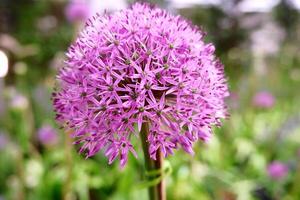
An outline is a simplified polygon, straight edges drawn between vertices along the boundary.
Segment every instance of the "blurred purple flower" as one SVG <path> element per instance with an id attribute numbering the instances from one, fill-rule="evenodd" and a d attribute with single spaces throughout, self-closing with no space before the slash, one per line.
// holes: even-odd
<path id="1" fill-rule="evenodd" d="M 221 119 L 227 116 L 224 100 L 228 93 L 223 65 L 216 58 L 214 53 L 215 47 L 211 44 L 205 44 L 203 40 L 204 33 L 180 17 L 172 15 L 158 8 L 153 8 L 145 4 L 134 4 L 131 9 L 127 9 L 112 15 L 107 14 L 103 16 L 98 15 L 89 20 L 84 30 L 76 41 L 69 49 L 65 67 L 60 70 L 58 78 L 60 86 L 53 95 L 54 107 L 59 122 L 74 131 L 73 135 L 82 145 L 80 152 L 86 152 L 88 157 L 93 155 L 102 149 L 106 149 L 105 153 L 111 164 L 119 155 L 121 167 L 125 165 L 129 151 L 136 155 L 130 140 L 141 131 L 142 123 L 149 123 L 150 132 L 148 136 L 150 158 L 155 160 L 157 151 L 161 150 L 165 157 L 171 153 L 180 146 L 189 153 L 193 154 L 192 144 L 199 139 L 207 141 L 210 137 L 213 125 L 221 126 Z"/>
<path id="2" fill-rule="evenodd" d="M 38 131 L 38 138 L 41 144 L 45 145 L 46 146 L 50 146 L 54 145 L 58 143 L 58 137 L 57 132 L 54 128 L 49 125 L 43 125 Z"/>
<path id="3" fill-rule="evenodd" d="M 266 91 L 263 91 L 256 93 L 254 97 L 253 98 L 253 105 L 260 108 L 270 108 L 274 106 L 275 102 L 275 98 L 270 92 Z"/>
<path id="4" fill-rule="evenodd" d="M 267 170 L 268 174 L 271 178 L 276 179 L 278 180 L 283 178 L 287 175 L 288 171 L 288 166 L 285 164 L 281 162 L 277 161 L 274 161 L 268 165 Z"/>
<path id="5" fill-rule="evenodd" d="M 2 133 L 0 133 L 0 150 L 5 149 L 5 147 L 6 147 L 8 143 L 8 139 L 6 135 Z"/>
<path id="6" fill-rule="evenodd" d="M 77 0 L 71 0 L 67 6 L 66 5 L 65 12 L 66 18 L 71 22 L 82 22 L 86 20 L 88 18 L 89 14 L 89 8 L 87 4 L 83 1 Z"/>

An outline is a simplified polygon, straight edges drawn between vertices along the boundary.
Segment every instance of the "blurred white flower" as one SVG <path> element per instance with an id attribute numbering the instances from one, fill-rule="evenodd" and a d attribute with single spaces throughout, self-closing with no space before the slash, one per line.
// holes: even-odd
<path id="1" fill-rule="evenodd" d="M 197 5 L 218 5 L 222 3 L 222 0 L 170 0 L 170 2 L 172 6 L 172 7 L 179 8 L 184 8 L 191 7 Z"/>
<path id="2" fill-rule="evenodd" d="M 8 34 L 0 34 L 0 47 L 21 58 L 25 58 L 24 57 L 36 55 L 39 51 L 39 49 L 37 45 L 31 44 L 25 45 L 21 45 L 15 38 Z"/>
<path id="3" fill-rule="evenodd" d="M 29 103 L 28 104 L 28 99 L 24 96 L 20 94 L 17 94 L 17 95 L 13 97 L 11 104 L 12 107 L 18 109 L 25 109 L 27 108 Z"/>
<path id="4" fill-rule="evenodd" d="M 105 11 L 114 11 L 123 9 L 127 7 L 127 5 L 126 0 L 122 0 L 104 1 L 95 0 L 91 0 L 89 1 L 89 5 L 90 13 L 89 11 L 90 16 L 94 16 L 96 13 L 100 13 L 100 14 L 104 12 Z"/>
<path id="5" fill-rule="evenodd" d="M 271 11 L 273 7 L 277 5 L 279 2 L 279 0 L 244 0 L 239 3 L 237 7 L 241 12 L 267 12 Z"/>
<path id="6" fill-rule="evenodd" d="M 0 37 L 0 43 L 1 47 L 13 53 L 19 52 L 21 47 L 18 41 L 13 37 L 7 34 L 1 34 Z"/>
<path id="7" fill-rule="evenodd" d="M 33 160 L 29 160 L 26 164 L 25 173 L 25 180 L 26 184 L 29 188 L 33 188 L 37 186 L 40 182 L 42 174 L 43 174 L 44 170 L 42 163 L 37 160 L 31 159 Z"/>
<path id="8" fill-rule="evenodd" d="M 261 75 L 265 75 L 267 72 L 267 66 L 266 59 L 265 61 L 266 56 L 272 56 L 277 54 L 280 48 L 280 46 L 286 34 L 284 30 L 272 20 L 270 19 L 263 23 L 261 27 L 261 28 L 258 29 L 252 32 L 250 37 L 251 39 L 251 48 L 253 56 L 253 60 L 254 70 L 256 74 Z"/>
<path id="9" fill-rule="evenodd" d="M 6 54 L 1 49 L 0 52 L 0 78 L 5 77 L 7 75 L 8 71 L 8 66 L 9 68 L 8 63 L 9 65 L 8 61 L 8 58 Z"/>
<path id="10" fill-rule="evenodd" d="M 47 16 L 42 17 L 37 20 L 36 25 L 39 30 L 44 33 L 47 33 L 52 30 L 56 27 L 58 22 L 57 23 L 57 19 L 56 17 L 51 15 L 47 15 Z"/>
<path id="11" fill-rule="evenodd" d="M 10 107 L 14 109 L 18 109 L 23 110 L 27 109 L 29 105 L 29 101 L 28 101 L 27 97 L 18 92 L 14 87 L 9 87 L 8 89 L 7 87 L 7 92 L 10 102 Z"/>
<path id="12" fill-rule="evenodd" d="M 251 34 L 252 46 L 252 51 L 260 54 L 269 55 L 275 55 L 278 51 L 280 47 L 280 45 L 285 36 L 285 33 L 283 29 L 273 21 L 268 21 L 270 22 L 265 23 L 261 28 L 255 31 Z"/>
<path id="13" fill-rule="evenodd" d="M 289 1 L 296 9 L 300 10 L 300 0 L 289 0 Z"/>

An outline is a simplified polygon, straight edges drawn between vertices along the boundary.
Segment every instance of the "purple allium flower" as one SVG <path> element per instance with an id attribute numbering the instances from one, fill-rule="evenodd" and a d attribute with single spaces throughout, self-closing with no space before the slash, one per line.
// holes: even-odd
<path id="1" fill-rule="evenodd" d="M 70 22 L 85 21 L 88 17 L 89 13 L 89 9 L 87 4 L 85 2 L 78 0 L 71 0 L 67 6 L 66 5 L 65 12 L 66 17 Z"/>
<path id="2" fill-rule="evenodd" d="M 273 161 L 273 162 L 269 164 L 267 168 L 268 174 L 271 178 L 279 180 L 280 179 L 281 179 L 287 175 L 288 171 L 288 166 L 285 164 L 281 162 L 277 161 Z"/>
<path id="3" fill-rule="evenodd" d="M 42 144 L 46 146 L 50 146 L 54 145 L 58 143 L 58 137 L 57 133 L 55 129 L 49 125 L 43 125 L 38 131 L 38 138 L 41 143 Z"/>
<path id="4" fill-rule="evenodd" d="M 57 114 L 57 120 L 68 129 L 72 129 L 73 135 L 82 146 L 80 151 L 86 153 L 87 157 L 92 156 L 103 148 L 111 164 L 119 155 L 122 168 L 127 160 L 128 152 L 132 152 L 136 156 L 131 140 L 134 137 L 138 137 L 143 122 L 149 123 L 150 132 L 148 136 L 150 158 L 155 160 L 157 151 L 161 150 L 162 154 L 166 156 L 173 153 L 173 150 L 181 146 L 187 153 L 193 153 L 192 144 L 199 139 L 206 141 L 210 138 L 212 125 L 221 125 L 220 119 L 227 116 L 224 99 L 228 94 L 226 81 L 224 77 L 223 66 L 215 57 L 213 44 L 204 44 L 203 38 L 204 33 L 196 27 L 190 24 L 179 16 L 174 16 L 161 9 L 151 7 L 146 4 L 134 4 L 131 9 L 127 9 L 111 15 L 96 16 L 89 20 L 80 36 L 68 50 L 66 64 L 60 71 L 58 76 L 59 86 L 53 95 L 54 107 Z"/>
<path id="5" fill-rule="evenodd" d="M 263 91 L 256 93 L 254 97 L 253 98 L 253 105 L 257 106 L 255 107 L 264 108 L 270 108 L 274 106 L 275 102 L 275 98 L 270 92 L 266 91 Z"/>

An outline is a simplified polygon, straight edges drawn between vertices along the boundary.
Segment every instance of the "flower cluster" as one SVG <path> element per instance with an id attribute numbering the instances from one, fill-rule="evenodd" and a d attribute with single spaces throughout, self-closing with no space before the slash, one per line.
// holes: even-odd
<path id="1" fill-rule="evenodd" d="M 228 92 L 222 64 L 215 58 L 213 45 L 203 43 L 204 33 L 196 27 L 190 24 L 179 16 L 174 16 L 163 10 L 144 4 L 134 4 L 131 9 L 124 10 L 111 15 L 107 14 L 103 16 L 98 15 L 89 20 L 78 38 L 68 50 L 66 64 L 60 71 L 58 77 L 59 86 L 53 95 L 54 107 L 57 114 L 57 120 L 67 128 L 72 129 L 73 135 L 81 145 L 80 152 L 85 153 L 87 157 L 92 156 L 103 148 L 110 164 L 119 156 L 122 167 L 126 164 L 129 151 L 137 155 L 131 142 L 132 137 L 138 137 L 143 123 L 148 123 L 150 128 L 148 136 L 149 150 L 150 157 L 155 160 L 157 151 L 161 151 L 164 156 L 172 154 L 174 149 L 181 147 L 189 153 L 194 154 L 192 144 L 199 139 L 206 141 L 210 138 L 212 125 L 220 125 L 220 119 L 226 117 L 226 110 L 223 99 L 228 96 Z"/>

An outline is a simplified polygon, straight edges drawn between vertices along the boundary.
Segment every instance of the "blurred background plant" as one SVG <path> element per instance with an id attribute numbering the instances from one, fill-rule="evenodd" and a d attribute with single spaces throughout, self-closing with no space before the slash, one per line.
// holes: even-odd
<path id="1" fill-rule="evenodd" d="M 217 54 L 225 65 L 226 74 L 229 80 L 231 95 L 227 100 L 231 115 L 229 120 L 225 121 L 222 129 L 216 128 L 214 137 L 206 144 L 197 143 L 195 157 L 179 151 L 168 159 L 173 168 L 172 174 L 167 177 L 167 186 L 168 199 L 192 200 L 219 199 L 227 200 L 242 199 L 277 200 L 281 199 L 290 200 L 300 199 L 300 94 L 299 90 L 300 82 L 300 27 L 299 22 L 300 0 L 173 0 L 163 1 L 146 1 L 156 3 L 174 13 L 182 15 L 204 29 L 207 33 L 206 41 L 216 44 Z M 42 0 L 1 0 L 0 7 L 0 199 L 34 200 L 47 199 L 85 200 L 102 199 L 147 199 L 146 189 L 137 189 L 137 185 L 141 182 L 143 161 L 130 158 L 127 167 L 120 171 L 118 164 L 109 165 L 101 154 L 87 160 L 78 154 L 71 141 L 55 123 L 50 98 L 57 70 L 63 66 L 64 52 L 83 25 L 85 20 L 96 13 L 110 12 L 124 8 L 135 1 L 115 0 L 111 1 L 91 0 Z"/>

